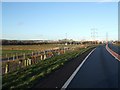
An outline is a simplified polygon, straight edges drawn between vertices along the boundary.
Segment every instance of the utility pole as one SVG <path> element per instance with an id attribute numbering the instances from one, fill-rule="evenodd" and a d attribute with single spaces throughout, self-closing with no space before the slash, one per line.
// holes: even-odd
<path id="1" fill-rule="evenodd" d="M 67 32 L 66 34 L 66 41 L 67 39 Z"/>
<path id="2" fill-rule="evenodd" d="M 96 43 L 97 31 L 97 29 L 96 28 L 92 28 L 91 31 L 91 36 L 93 43 L 94 41 L 96 45 Z"/>
<path id="3" fill-rule="evenodd" d="M 67 45 L 67 32 L 66 35 L 66 41 L 65 45 Z"/>
<path id="4" fill-rule="evenodd" d="M 106 32 L 106 45 L 108 42 L 108 32 Z"/>

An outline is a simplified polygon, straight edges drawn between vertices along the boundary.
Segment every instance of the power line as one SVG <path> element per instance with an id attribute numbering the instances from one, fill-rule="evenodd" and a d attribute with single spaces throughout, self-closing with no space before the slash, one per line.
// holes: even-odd
<path id="1" fill-rule="evenodd" d="M 66 34 L 66 41 L 67 39 L 67 32 Z"/>
<path id="2" fill-rule="evenodd" d="M 106 32 L 106 42 L 108 42 L 108 32 Z"/>
<path id="3" fill-rule="evenodd" d="M 98 37 L 98 33 L 96 28 L 92 28 L 91 31 L 91 37 L 93 41 L 96 41 L 96 37 Z"/>

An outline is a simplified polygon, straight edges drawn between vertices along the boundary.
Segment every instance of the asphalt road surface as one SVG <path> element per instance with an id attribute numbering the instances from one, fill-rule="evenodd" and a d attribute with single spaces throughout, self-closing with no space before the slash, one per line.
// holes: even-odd
<path id="1" fill-rule="evenodd" d="M 105 45 L 100 45 L 102 46 L 98 46 L 95 50 L 88 58 L 83 65 L 79 70 L 75 76 L 72 80 L 67 87 L 68 88 L 119 88 L 120 86 L 120 72 L 119 74 L 120 68 L 120 62 L 117 60 L 106 50 Z"/>
<path id="2" fill-rule="evenodd" d="M 112 44 L 108 44 L 109 48 L 112 49 L 112 50 L 120 55 L 120 46 L 116 46 Z"/>

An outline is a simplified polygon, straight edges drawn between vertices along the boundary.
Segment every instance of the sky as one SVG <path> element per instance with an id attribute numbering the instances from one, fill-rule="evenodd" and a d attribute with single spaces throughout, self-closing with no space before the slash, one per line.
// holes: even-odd
<path id="1" fill-rule="evenodd" d="M 67 37 L 68 39 L 81 40 L 92 40 L 91 33 L 91 31 L 94 27 L 96 30 L 96 40 L 106 40 L 106 33 L 108 33 L 108 39 L 110 40 L 114 40 L 118 39 L 118 3 L 116 2 L 3 2 L 2 5 L 2 39 L 21 40 L 48 40 L 56 40 L 63 39 Z"/>
<path id="2" fill-rule="evenodd" d="M 3 2 L 118 2 L 120 0 L 0 0 Z"/>

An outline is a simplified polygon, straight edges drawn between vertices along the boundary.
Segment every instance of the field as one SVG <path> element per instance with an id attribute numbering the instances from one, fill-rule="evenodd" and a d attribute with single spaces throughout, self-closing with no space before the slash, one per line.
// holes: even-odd
<path id="1" fill-rule="evenodd" d="M 94 47 L 95 46 L 83 45 L 69 45 L 65 46 L 65 45 L 47 44 L 49 45 L 15 45 L 3 46 L 2 51 L 3 53 L 1 54 L 5 57 L 6 53 L 8 55 L 14 55 L 15 53 L 19 54 L 17 53 L 31 53 L 32 51 L 36 51 L 40 50 L 40 51 L 44 50 L 51 49 L 58 47 L 69 47 L 70 49 L 71 50 L 67 51 L 63 54 L 58 55 L 44 60 L 38 60 L 40 61 L 34 64 L 26 66 L 28 67 L 17 68 L 17 69 L 12 71 L 5 74 L 3 74 L 3 86 L 4 90 L 6 88 L 11 88 L 9 89 L 16 88 L 31 88 L 38 80 L 39 79 L 40 79 L 54 71 L 62 66 L 69 60 L 73 58 L 74 58 L 80 54 L 81 54 L 89 49 Z M 15 63 L 14 61 L 14 64 L 11 62 L 9 63 L 12 68 L 15 68 L 13 67 Z M 6 66 L 4 65 L 8 62 L 6 62 L 1 66 Z"/>
<path id="2" fill-rule="evenodd" d="M 120 46 L 120 44 L 117 45 Z"/>
<path id="3" fill-rule="evenodd" d="M 116 46 L 120 47 L 120 44 L 113 44 Z"/>
<path id="4" fill-rule="evenodd" d="M 8 88 L 12 89 L 13 88 L 31 88 L 34 84 L 35 82 L 36 84 L 37 80 L 42 78 L 46 75 L 49 74 L 59 68 L 65 64 L 65 62 L 66 62 L 71 59 L 74 58 L 80 54 L 84 53 L 86 51 L 91 48 L 92 48 L 94 47 L 90 47 L 86 48 L 79 48 L 69 52 L 67 52 L 64 54 L 59 55 L 48 59 L 44 60 L 41 61 L 36 64 L 23 68 L 17 70 L 4 75 L 3 76 L 3 89 Z"/>
<path id="5" fill-rule="evenodd" d="M 2 48 L 2 58 L 12 57 L 14 55 L 22 55 L 24 53 L 31 53 L 37 51 L 42 51 L 55 48 L 60 47 L 60 48 L 63 47 L 75 48 L 76 47 L 84 47 L 84 45 L 67 45 L 67 46 L 63 44 L 46 44 L 42 45 L 3 45 Z"/>
<path id="6" fill-rule="evenodd" d="M 84 48 L 87 46 L 85 45 L 69 45 L 65 46 L 67 45 L 51 44 L 47 44 L 43 45 L 9 45 L 3 46 L 2 51 L 2 61 L 5 61 L 3 62 L 2 63 L 2 72 L 3 74 L 9 71 L 10 72 L 25 66 L 26 62 L 27 62 L 28 64 L 28 59 L 32 59 L 29 62 L 30 63 L 34 64 L 35 63 L 39 61 L 44 59 L 44 53 L 40 53 L 40 51 L 42 51 L 50 49 L 54 49 L 60 47 L 60 48 L 65 47 L 69 47 L 72 51 L 76 49 L 77 48 Z M 53 56 L 58 55 L 58 52 L 61 53 L 65 52 L 61 50 L 62 51 L 58 51 L 60 50 L 59 48 L 57 52 L 57 50 L 54 52 L 46 52 L 46 54 L 45 52 L 46 56 L 45 58 L 49 58 Z M 6 68 L 8 64 L 8 71 L 6 71 Z M 39 46 L 39 50 L 38 48 Z"/>

